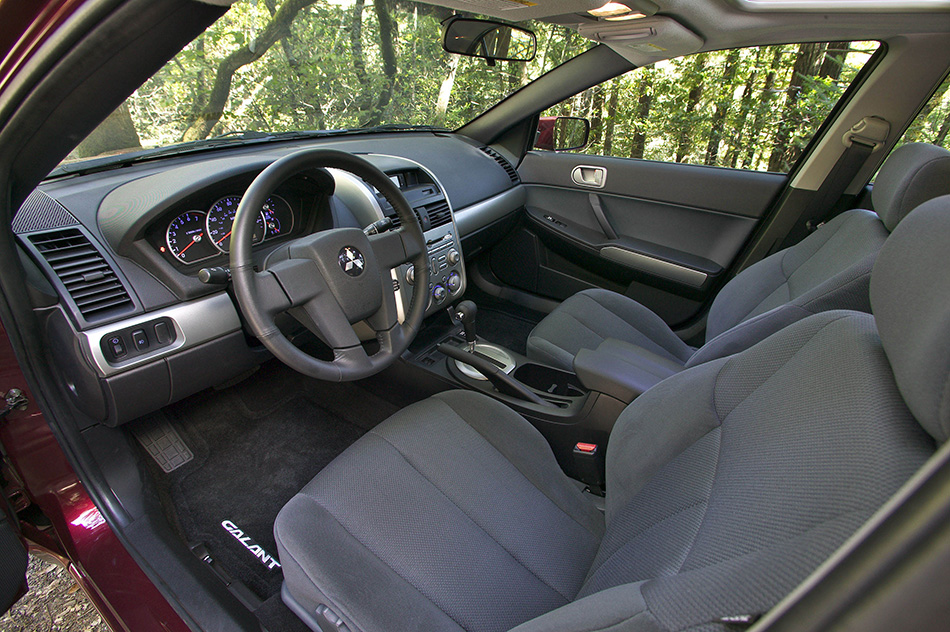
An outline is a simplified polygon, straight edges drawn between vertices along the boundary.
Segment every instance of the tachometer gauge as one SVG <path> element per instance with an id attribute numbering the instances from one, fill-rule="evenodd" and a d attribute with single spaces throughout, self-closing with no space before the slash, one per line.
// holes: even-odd
<path id="1" fill-rule="evenodd" d="M 208 234 L 213 244 L 221 251 L 225 253 L 229 251 L 233 220 L 241 200 L 240 196 L 233 195 L 222 198 L 213 204 L 208 213 L 206 224 Z M 252 238 L 252 244 L 260 243 L 264 238 L 266 231 L 263 216 L 259 212 Z"/>
<path id="2" fill-rule="evenodd" d="M 289 204 L 281 197 L 275 195 L 268 198 L 265 202 L 262 210 L 266 229 L 266 237 L 269 239 L 279 236 L 288 234 L 292 231 L 294 223 L 294 217 L 293 212 Z"/>
<path id="3" fill-rule="evenodd" d="M 205 231 L 206 225 L 206 213 L 199 211 L 190 211 L 181 214 L 170 222 L 166 231 L 166 244 L 171 254 L 179 261 L 186 264 L 194 263 L 218 254 L 218 249 L 212 244 Z"/>

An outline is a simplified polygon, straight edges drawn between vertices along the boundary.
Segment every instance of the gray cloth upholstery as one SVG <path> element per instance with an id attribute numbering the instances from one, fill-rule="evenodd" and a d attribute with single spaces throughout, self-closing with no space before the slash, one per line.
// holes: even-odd
<path id="1" fill-rule="evenodd" d="M 281 510 L 274 528 L 285 579 L 284 597 L 298 612 L 311 613 L 322 603 L 332 608 L 353 632 L 419 630 L 605 632 L 724 631 L 723 617 L 766 612 L 817 568 L 926 462 L 950 431 L 950 269 L 950 195 L 912 211 L 883 250 L 872 273 L 871 300 L 875 315 L 845 310 L 825 311 L 794 323 L 744 351 L 687 369 L 657 384 L 622 411 L 607 448 L 607 495 L 604 515 L 562 473 L 541 433 L 515 413 L 487 396 L 465 392 L 444 393 L 404 409 L 359 440 L 319 474 Z"/>
<path id="2" fill-rule="evenodd" d="M 853 533 L 933 453 L 934 443 L 908 411 L 896 386 L 871 314 L 831 311 L 804 319 L 744 352 L 678 373 L 644 394 L 623 412 L 612 434 L 607 453 L 607 500 L 605 522 L 559 471 L 540 434 L 505 406 L 478 394 L 450 392 L 405 409 L 358 442 L 321 473 L 281 511 L 275 530 L 290 599 L 310 611 L 321 603 L 329 605 L 353 630 L 503 630 L 520 624 L 519 632 L 550 630 L 723 630 L 714 620 L 729 615 L 765 612 L 800 582 Z"/>
<path id="3" fill-rule="evenodd" d="M 296 601 L 311 612 L 320 603 L 327 604 L 355 630 L 504 630 L 570 602 L 580 588 L 603 532 L 603 516 L 560 470 L 547 443 L 529 423 L 503 405 L 473 393 L 451 391 L 401 411 L 356 442 L 284 507 L 277 519 L 275 533 L 286 583 Z"/>
<path id="4" fill-rule="evenodd" d="M 950 193 L 950 151 L 934 145 L 923 143 L 911 143 L 900 147 L 891 152 L 875 179 L 871 194 L 872 205 L 889 231 L 893 231 L 907 214 L 922 203 L 933 198 Z"/>
<path id="5" fill-rule="evenodd" d="M 909 215 L 899 226 L 883 249 L 875 266 L 871 284 L 871 302 L 884 343 L 884 347 L 904 398 L 918 420 L 933 437 L 942 442 L 950 436 L 950 357 L 946 351 L 950 346 L 950 196 L 944 196 L 925 203 Z"/>
<path id="6" fill-rule="evenodd" d="M 868 283 L 874 260 L 889 233 L 914 206 L 935 196 L 950 193 L 950 151 L 928 144 L 909 144 L 896 149 L 883 164 L 871 194 L 876 211 L 853 210 L 842 213 L 797 244 L 755 263 L 727 283 L 713 301 L 707 318 L 706 344 L 694 353 L 657 316 L 632 299 L 602 290 L 588 290 L 568 299 L 535 327 L 528 339 L 527 356 L 571 371 L 573 358 L 580 349 L 594 349 L 607 337 L 617 338 L 657 353 L 658 349 L 689 367 L 741 351 L 793 322 L 814 313 L 834 309 L 870 310 Z M 577 300 L 580 295 L 596 300 Z"/>
<path id="7" fill-rule="evenodd" d="M 617 293 L 601 289 L 591 289 L 582 291 L 567 299 L 533 329 L 527 340 L 527 356 L 533 359 L 568 370 L 572 370 L 573 358 L 580 349 L 595 349 L 608 338 L 615 338 L 644 348 L 656 354 L 683 364 L 695 350 L 678 338 L 660 317 L 639 303 Z"/>

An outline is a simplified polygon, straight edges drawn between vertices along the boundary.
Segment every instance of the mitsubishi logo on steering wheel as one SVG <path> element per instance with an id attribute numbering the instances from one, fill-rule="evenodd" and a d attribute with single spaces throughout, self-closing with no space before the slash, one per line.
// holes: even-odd
<path id="1" fill-rule="evenodd" d="M 339 262 L 341 267 L 346 274 L 355 277 L 360 275 L 364 271 L 365 261 L 361 252 L 354 247 L 346 246 L 341 249 L 339 256 Z"/>

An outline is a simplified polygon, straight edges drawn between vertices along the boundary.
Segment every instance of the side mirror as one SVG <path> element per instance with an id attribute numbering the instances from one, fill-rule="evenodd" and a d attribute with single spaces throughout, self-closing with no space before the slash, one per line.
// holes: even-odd
<path id="1" fill-rule="evenodd" d="M 533 148 L 551 151 L 569 151 L 582 149 L 587 145 L 590 131 L 590 124 L 589 119 L 578 117 L 557 116 L 559 117 L 541 117 L 539 121 L 536 140 Z"/>
<path id="2" fill-rule="evenodd" d="M 499 22 L 454 16 L 443 23 L 443 49 L 448 52 L 486 59 L 491 66 L 496 61 L 529 61 L 534 59 L 537 46 L 535 34 L 528 30 Z"/>

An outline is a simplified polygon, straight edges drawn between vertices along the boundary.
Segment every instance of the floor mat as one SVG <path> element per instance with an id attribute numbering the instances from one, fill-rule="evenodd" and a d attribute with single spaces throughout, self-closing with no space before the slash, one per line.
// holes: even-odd
<path id="1" fill-rule="evenodd" d="M 206 391 L 165 409 L 164 414 L 196 454 L 193 460 L 167 475 L 168 488 L 182 534 L 190 545 L 204 544 L 218 564 L 264 600 L 278 593 L 283 576 L 275 563 L 277 552 L 272 530 L 278 510 L 314 475 L 365 432 L 397 410 L 395 406 L 353 383 L 336 384 L 310 380 L 272 361 L 248 379 L 224 391 Z"/>

